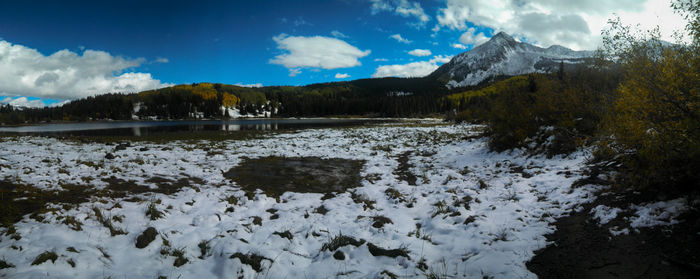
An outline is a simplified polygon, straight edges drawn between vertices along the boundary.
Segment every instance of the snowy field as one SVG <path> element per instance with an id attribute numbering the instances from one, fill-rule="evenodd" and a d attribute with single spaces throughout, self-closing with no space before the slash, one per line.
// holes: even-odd
<path id="1" fill-rule="evenodd" d="M 39 214 L 24 217 L 10 228 L 0 228 L 0 258 L 8 267 L 0 269 L 0 278 L 157 278 L 328 278 L 455 277 L 534 278 L 524 265 L 536 250 L 547 246 L 545 234 L 552 232 L 555 219 L 593 199 L 596 187 L 589 185 L 573 189 L 570 184 L 580 178 L 587 154 L 581 151 L 565 158 L 531 157 L 519 151 L 489 153 L 484 138 L 467 139 L 478 132 L 479 126 L 385 124 L 365 127 L 316 129 L 265 134 L 257 139 L 176 141 L 165 143 L 133 142 L 127 145 L 84 142 L 42 137 L 13 137 L 0 139 L 0 181 L 52 191 L 89 184 L 90 195 L 79 203 L 53 203 Z M 363 160 L 360 186 L 335 195 L 287 192 L 277 198 L 261 192 L 246 192 L 223 174 L 245 160 L 270 156 L 337 158 Z M 176 189 L 171 194 L 157 187 Z"/>

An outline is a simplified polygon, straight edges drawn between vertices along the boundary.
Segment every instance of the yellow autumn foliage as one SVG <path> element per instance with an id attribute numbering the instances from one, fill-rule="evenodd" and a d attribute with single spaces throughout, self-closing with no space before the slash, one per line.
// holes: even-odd
<path id="1" fill-rule="evenodd" d="M 225 107 L 232 108 L 236 106 L 240 103 L 240 99 L 237 97 L 235 95 L 224 92 L 223 94 L 222 92 L 222 105 Z"/>

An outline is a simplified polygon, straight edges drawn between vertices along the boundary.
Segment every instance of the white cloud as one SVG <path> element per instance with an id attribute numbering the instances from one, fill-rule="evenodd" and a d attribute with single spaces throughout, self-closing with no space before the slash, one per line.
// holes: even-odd
<path id="1" fill-rule="evenodd" d="M 157 56 L 156 62 L 159 63 L 169 63 L 169 59 L 168 58 L 158 57 Z"/>
<path id="2" fill-rule="evenodd" d="M 308 37 L 298 36 L 289 36 L 286 34 L 281 34 L 272 38 L 278 44 L 277 48 L 283 50 L 288 53 L 279 55 L 269 60 L 269 63 L 282 65 L 290 70 L 290 76 L 294 76 L 301 73 L 301 68 L 315 68 L 326 69 L 347 68 L 362 65 L 358 59 L 369 55 L 371 51 L 367 50 L 363 51 L 353 46 L 342 40 L 334 38 L 319 36 Z"/>
<path id="3" fill-rule="evenodd" d="M 336 79 L 342 79 L 349 78 L 350 76 L 349 74 L 345 73 L 336 73 L 335 76 Z"/>
<path id="4" fill-rule="evenodd" d="M 111 92 L 136 92 L 168 86 L 172 85 L 153 78 L 150 73 L 124 72 L 144 64 L 145 58 L 129 59 L 118 56 L 113 56 L 107 52 L 94 50 L 85 50 L 81 55 L 66 49 L 58 51 L 48 56 L 43 55 L 35 49 L 1 40 L 0 41 L 0 94 L 12 96 L 32 96 L 53 99 L 73 99 Z"/>
<path id="5" fill-rule="evenodd" d="M 393 12 L 404 17 L 415 17 L 418 21 L 416 26 L 422 26 L 431 19 L 424 11 L 420 4 L 421 3 L 404 0 L 371 0 L 371 10 L 372 14 L 376 14 L 382 11 L 386 11 Z"/>
<path id="6" fill-rule="evenodd" d="M 433 61 L 437 63 L 446 63 L 450 61 L 453 57 L 454 56 L 441 55 L 437 55 L 439 56 L 435 56 L 429 61 Z"/>
<path id="7" fill-rule="evenodd" d="M 463 50 L 467 48 L 468 47 L 464 45 L 459 43 L 454 43 L 450 45 L 452 47 L 457 49 L 461 49 Z"/>
<path id="8" fill-rule="evenodd" d="M 413 42 L 409 40 L 404 38 L 399 34 L 394 34 L 388 37 L 395 39 L 399 42 L 407 44 L 409 44 Z"/>
<path id="9" fill-rule="evenodd" d="M 437 17 L 439 25 L 453 29 L 462 30 L 468 30 L 468 23 L 478 26 L 487 27 L 499 31 L 504 31 L 516 37 L 522 37 L 541 46 L 548 46 L 554 44 L 560 44 L 575 49 L 593 49 L 597 47 L 600 41 L 600 32 L 606 25 L 609 18 L 615 13 L 619 14 L 624 24 L 640 24 L 645 30 L 660 24 L 663 39 L 672 41 L 672 30 L 683 29 L 684 21 L 680 16 L 673 13 L 668 0 L 620 0 L 616 1 L 598 0 L 508 0 L 504 1 L 482 0 L 447 0 L 446 8 L 441 8 Z"/>
<path id="10" fill-rule="evenodd" d="M 20 97 L 16 98 L 6 97 L 6 98 L 0 101 L 1 104 L 10 104 L 11 106 L 18 107 L 36 108 L 45 107 L 46 105 L 43 101 L 39 99 L 35 100 L 28 100 L 28 98 L 24 97 Z"/>
<path id="11" fill-rule="evenodd" d="M 385 58 L 384 58 L 375 58 L 374 61 L 377 62 L 384 62 L 389 60 Z"/>
<path id="12" fill-rule="evenodd" d="M 234 85 L 242 87 L 246 87 L 253 88 L 263 87 L 263 84 L 261 83 L 248 84 L 244 84 L 239 82 L 239 83 L 234 84 Z"/>
<path id="13" fill-rule="evenodd" d="M 303 17 L 299 17 L 293 21 L 293 24 L 298 27 L 299 26 L 307 25 L 312 26 L 314 25 L 310 23 L 305 20 L 304 19 Z"/>
<path id="14" fill-rule="evenodd" d="M 472 27 L 471 27 L 459 37 L 459 42 L 466 45 L 473 45 L 475 46 L 483 43 L 489 40 L 489 38 L 484 35 L 483 32 L 476 33 L 476 29 Z"/>
<path id="15" fill-rule="evenodd" d="M 289 76 L 291 77 L 295 77 L 297 75 L 302 73 L 302 71 L 298 68 L 290 68 L 289 71 Z"/>
<path id="16" fill-rule="evenodd" d="M 332 36 L 338 38 L 347 38 L 348 36 L 344 34 L 339 31 L 335 30 L 334 29 L 331 33 Z"/>
<path id="17" fill-rule="evenodd" d="M 426 61 L 414 62 L 406 64 L 384 65 L 377 68 L 372 76 L 373 78 L 386 77 L 423 77 L 433 72 L 443 63 L 449 62 L 452 56 L 447 56 L 440 55 L 432 57 L 433 59 Z"/>
<path id="18" fill-rule="evenodd" d="M 432 54 L 430 50 L 424 49 L 415 49 L 410 51 L 407 53 L 413 56 L 417 56 L 420 57 L 424 56 L 428 56 Z"/>

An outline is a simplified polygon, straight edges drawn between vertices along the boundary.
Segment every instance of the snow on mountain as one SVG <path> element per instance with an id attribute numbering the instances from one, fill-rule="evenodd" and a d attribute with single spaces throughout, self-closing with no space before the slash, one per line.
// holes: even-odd
<path id="1" fill-rule="evenodd" d="M 485 43 L 456 56 L 449 62 L 440 67 L 430 75 L 445 83 L 448 88 L 476 85 L 484 81 L 500 76 L 510 76 L 538 72 L 550 72 L 557 69 L 562 61 L 567 64 L 581 63 L 586 58 L 594 56 L 592 51 L 574 51 L 563 46 L 555 45 L 545 48 L 538 47 L 530 44 L 516 41 L 506 33 L 500 32 Z"/>

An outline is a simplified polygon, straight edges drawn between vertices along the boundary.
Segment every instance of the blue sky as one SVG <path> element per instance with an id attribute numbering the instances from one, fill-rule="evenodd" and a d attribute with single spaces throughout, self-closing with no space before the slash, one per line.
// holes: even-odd
<path id="1" fill-rule="evenodd" d="M 109 92 L 131 92 L 183 83 L 208 82 L 249 85 L 303 85 L 313 83 L 386 76 L 423 76 L 453 56 L 485 41 L 496 31 L 505 31 L 520 40 L 544 46 L 559 44 L 576 49 L 594 49 L 606 19 L 616 12 L 629 22 L 655 14 L 659 22 L 668 21 L 672 27 L 681 26 L 667 13 L 668 0 L 623 0 L 619 1 L 575 0 L 551 1 L 547 0 L 507 1 L 430 0 L 426 1 L 396 0 L 216 1 L 2 1 L 0 8 L 0 102 L 43 100 L 51 103 Z"/>

